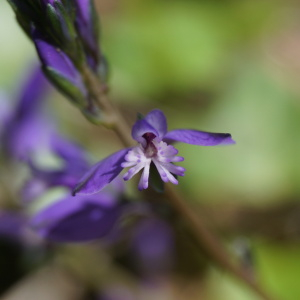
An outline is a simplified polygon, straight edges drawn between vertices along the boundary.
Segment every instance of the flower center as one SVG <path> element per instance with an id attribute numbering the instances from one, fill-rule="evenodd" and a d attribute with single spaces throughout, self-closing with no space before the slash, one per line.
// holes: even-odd
<path id="1" fill-rule="evenodd" d="M 143 135 L 143 137 L 146 141 L 146 146 L 144 148 L 144 155 L 148 158 L 152 158 L 156 156 L 158 152 L 157 148 L 153 142 L 156 137 L 153 133 L 148 132 Z"/>
<path id="2" fill-rule="evenodd" d="M 153 143 L 154 142 L 149 142 L 151 143 L 147 143 L 147 145 L 145 149 L 144 153 L 147 158 L 152 158 L 156 156 L 158 151 L 156 147 Z"/>
<path id="3" fill-rule="evenodd" d="M 155 165 L 161 178 L 165 182 L 169 181 L 176 185 L 178 182 L 174 175 L 184 176 L 185 169 L 179 166 L 174 165 L 175 162 L 179 162 L 184 160 L 183 157 L 177 156 L 178 150 L 171 145 L 169 145 L 163 141 L 157 141 L 156 136 L 152 134 L 146 134 L 142 137 L 144 137 L 146 141 L 146 147 L 141 144 L 133 148 L 129 151 L 125 157 L 125 161 L 120 165 L 124 168 L 129 167 L 131 168 L 125 174 L 123 178 L 125 181 L 130 179 L 141 170 L 144 169 L 139 183 L 139 188 L 140 190 L 148 188 L 148 183 L 150 167 L 151 161 Z"/>

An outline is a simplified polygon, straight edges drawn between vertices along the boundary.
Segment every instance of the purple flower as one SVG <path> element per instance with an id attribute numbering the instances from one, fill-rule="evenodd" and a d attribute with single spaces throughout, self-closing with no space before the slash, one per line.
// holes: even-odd
<path id="1" fill-rule="evenodd" d="M 49 88 L 47 81 L 39 68 L 33 68 L 20 90 L 16 105 L 14 108 L 10 105 L 10 109 L 6 109 L 6 113 L 2 112 L 1 119 L 1 124 L 3 128 L 1 133 L 2 145 L 10 155 L 18 159 L 27 159 L 29 155 L 35 152 L 39 149 L 47 147 L 49 134 L 52 130 L 52 126 L 46 115 L 43 112 L 44 100 Z"/>
<path id="2" fill-rule="evenodd" d="M 31 225 L 39 235 L 48 240 L 55 242 L 65 242 L 69 243 L 86 242 L 102 238 L 109 234 L 114 228 L 116 226 L 122 215 L 126 210 L 126 205 L 118 203 L 118 198 L 110 189 L 94 195 L 84 196 L 75 196 L 77 197 L 68 196 L 47 207 L 37 214 L 31 221 Z"/>
<path id="3" fill-rule="evenodd" d="M 196 145 L 205 146 L 226 145 L 235 143 L 230 134 L 226 133 L 213 133 L 187 129 L 181 129 L 173 130 L 168 132 L 166 118 L 162 111 L 158 110 L 153 110 L 142 119 L 137 121 L 132 128 L 132 138 L 138 142 L 137 147 L 123 149 L 115 153 L 96 164 L 85 174 L 75 188 L 72 194 L 90 194 L 97 193 L 117 176 L 121 172 L 123 168 L 130 168 L 124 176 L 124 180 L 129 180 L 136 174 L 143 169 L 143 172 L 138 187 L 141 190 L 148 188 L 149 177 L 150 173 L 150 166 L 153 164 L 156 168 L 163 182 L 171 182 L 178 185 L 176 175 L 183 176 L 185 171 L 183 167 L 175 165 L 172 163 L 184 161 L 183 157 L 177 156 L 178 150 L 168 143 L 177 142 L 181 142 Z"/>
<path id="4" fill-rule="evenodd" d="M 32 173 L 32 178 L 25 185 L 22 191 L 22 198 L 24 203 L 30 202 L 42 194 L 48 189 L 52 187 L 61 186 L 72 189 L 81 177 L 90 167 L 87 157 L 87 153 L 80 146 L 69 140 L 57 134 L 53 134 L 50 138 L 50 150 L 59 158 L 63 161 L 63 165 L 61 167 L 53 169 L 45 168 L 41 168 L 32 161 L 28 159 L 28 163 Z"/>

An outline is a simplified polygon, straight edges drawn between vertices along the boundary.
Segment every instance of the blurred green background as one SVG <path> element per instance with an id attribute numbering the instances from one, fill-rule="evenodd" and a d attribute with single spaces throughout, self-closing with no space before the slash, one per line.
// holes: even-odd
<path id="1" fill-rule="evenodd" d="M 280 238 L 274 239 L 276 232 L 261 235 L 253 229 L 249 234 L 254 257 L 257 278 L 279 299 L 288 300 L 300 299 L 300 287 L 298 283 L 300 276 L 300 211 L 298 207 L 300 191 L 300 68 L 300 6 L 296 1 L 270 0 L 213 0 L 209 1 L 185 0 L 129 0 L 111 1 L 100 0 L 98 6 L 102 23 L 102 46 L 110 65 L 111 96 L 120 106 L 132 122 L 137 111 L 145 113 L 154 108 L 163 109 L 169 121 L 169 128 L 193 128 L 207 131 L 230 132 L 238 144 L 231 147 L 202 148 L 188 145 L 179 145 L 180 154 L 186 158 L 182 165 L 187 169 L 186 176 L 180 179 L 180 187 L 183 193 L 197 205 L 210 206 L 218 212 L 216 219 L 226 220 L 227 207 L 245 207 L 267 211 L 275 206 L 283 207 L 278 214 L 278 226 L 274 226 L 274 231 L 281 230 Z M 16 88 L 30 62 L 35 59 L 35 51 L 16 23 L 12 12 L 6 1 L 0 1 L 0 88 L 13 95 L 17 93 Z M 76 109 L 54 92 L 51 106 L 64 132 L 86 145 L 96 160 L 120 148 L 111 133 L 89 124 Z M 258 299 L 245 288 L 228 279 L 225 275 L 213 270 L 205 281 L 207 292 L 204 299 Z M 282 222 L 280 213 L 291 202 L 298 209 L 290 209 Z M 272 213 L 269 219 L 265 217 L 263 225 L 274 222 Z M 232 227 L 241 225 L 235 222 Z"/>

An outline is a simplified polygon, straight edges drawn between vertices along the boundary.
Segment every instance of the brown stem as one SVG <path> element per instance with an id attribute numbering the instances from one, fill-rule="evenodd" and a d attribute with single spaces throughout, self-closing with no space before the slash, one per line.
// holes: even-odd
<path id="1" fill-rule="evenodd" d="M 87 66 L 83 66 L 82 70 L 86 84 L 89 90 L 92 97 L 96 100 L 96 104 L 99 106 L 103 113 L 103 119 L 102 124 L 106 127 L 114 130 L 117 135 L 122 142 L 124 146 L 129 147 L 134 146 L 133 141 L 130 134 L 130 128 L 128 124 L 123 117 L 119 110 L 115 107 L 113 103 L 109 101 L 106 95 L 101 88 L 101 83 L 99 80 L 91 71 Z"/>
<path id="2" fill-rule="evenodd" d="M 175 191 L 174 187 L 167 185 L 166 192 L 168 199 L 172 206 L 177 212 L 190 226 L 192 231 L 195 235 L 212 261 L 218 266 L 226 270 L 235 277 L 242 281 L 265 300 L 271 300 L 272 298 L 261 288 L 259 284 L 255 281 L 242 269 L 233 263 L 222 244 L 212 232 L 211 233 L 194 212 L 179 195 L 177 190 Z M 85 79 L 91 93 L 96 100 L 106 116 L 106 126 L 114 130 L 126 148 L 134 145 L 130 133 L 130 128 L 118 109 L 109 101 L 106 95 L 104 95 L 101 89 L 101 84 L 95 75 L 86 67 L 84 70 Z"/>
<path id="3" fill-rule="evenodd" d="M 180 213 L 193 230 L 193 232 L 198 239 L 207 255 L 217 265 L 225 269 L 235 277 L 241 280 L 259 295 L 260 295 L 262 299 L 269 300 L 274 299 L 270 297 L 254 279 L 249 273 L 232 262 L 227 252 L 219 240 L 205 225 L 201 220 L 179 195 L 177 190 L 175 190 L 173 186 L 167 186 L 166 193 L 167 191 L 168 198 L 171 203 L 176 210 L 176 211 Z"/>

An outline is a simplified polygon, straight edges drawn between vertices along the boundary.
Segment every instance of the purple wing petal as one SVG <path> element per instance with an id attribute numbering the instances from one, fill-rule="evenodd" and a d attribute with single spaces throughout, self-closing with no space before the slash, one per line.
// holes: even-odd
<path id="1" fill-rule="evenodd" d="M 31 225 L 40 235 L 49 240 L 57 242 L 85 242 L 101 238 L 108 234 L 111 231 L 123 212 L 123 206 L 117 205 L 115 199 L 110 195 L 106 193 L 99 193 L 101 194 L 86 196 L 69 196 L 49 206 L 43 210 L 32 219 Z"/>
<path id="2" fill-rule="evenodd" d="M 164 140 L 167 140 L 181 142 L 195 145 L 206 146 L 224 145 L 235 144 L 235 141 L 234 141 L 229 133 L 213 133 L 201 131 L 184 129 L 176 129 L 178 130 L 173 130 L 169 132 L 165 135 Z"/>
<path id="3" fill-rule="evenodd" d="M 165 135 L 167 132 L 167 123 L 166 118 L 164 114 L 161 110 L 156 109 L 154 110 L 153 110 L 146 115 L 144 120 L 145 120 L 154 128 L 155 128 L 158 134 L 158 137 L 162 139 Z"/>
<path id="4" fill-rule="evenodd" d="M 121 163 L 124 162 L 124 158 L 130 149 L 131 148 L 126 148 L 128 149 L 123 149 L 113 154 L 101 161 L 94 165 L 81 179 L 73 191 L 73 195 L 78 194 L 76 193 L 85 195 L 97 193 L 113 180 L 122 170 Z"/>

